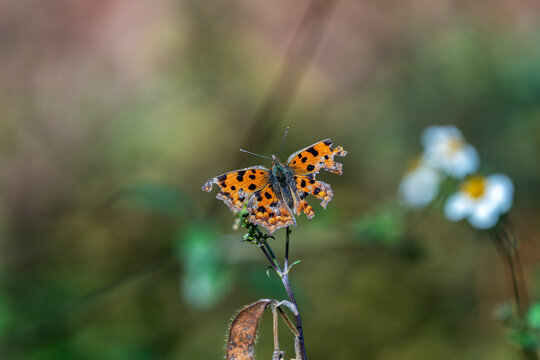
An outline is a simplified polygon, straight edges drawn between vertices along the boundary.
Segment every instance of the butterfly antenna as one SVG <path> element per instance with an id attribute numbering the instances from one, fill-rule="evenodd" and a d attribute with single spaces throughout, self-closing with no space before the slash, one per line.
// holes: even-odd
<path id="1" fill-rule="evenodd" d="M 240 149 L 241 152 L 247 153 L 252 155 L 261 157 L 272 160 L 270 157 L 265 156 L 251 152 L 247 151 L 243 149 Z"/>
<path id="2" fill-rule="evenodd" d="M 280 152 L 283 145 L 285 139 L 290 128 L 291 127 L 287 126 L 285 132 L 285 133 L 283 137 L 279 148 L 277 154 L 279 155 Z"/>

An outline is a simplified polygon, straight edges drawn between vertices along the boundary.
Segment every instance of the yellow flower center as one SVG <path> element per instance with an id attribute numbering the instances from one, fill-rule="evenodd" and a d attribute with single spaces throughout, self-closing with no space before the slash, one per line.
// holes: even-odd
<path id="1" fill-rule="evenodd" d="M 448 153 L 449 155 L 453 155 L 464 147 L 464 143 L 461 139 L 454 137 L 450 139 L 448 145 Z"/>
<path id="2" fill-rule="evenodd" d="M 485 191 L 486 187 L 486 182 L 485 177 L 477 175 L 476 176 L 472 176 L 465 180 L 461 187 L 461 190 L 466 193 L 471 197 L 476 199 L 482 197 Z"/>

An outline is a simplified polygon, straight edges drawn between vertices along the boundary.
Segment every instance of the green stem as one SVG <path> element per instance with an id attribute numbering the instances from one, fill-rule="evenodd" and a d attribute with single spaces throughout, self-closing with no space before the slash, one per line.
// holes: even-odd
<path id="1" fill-rule="evenodd" d="M 500 222 L 502 223 L 496 226 L 490 233 L 491 237 L 501 256 L 505 259 L 508 266 L 511 278 L 516 304 L 520 318 L 524 320 L 528 307 L 528 299 L 526 283 L 521 264 L 517 239 L 509 223 Z M 536 351 L 526 348 L 522 348 L 523 357 L 527 360 L 539 360 Z"/>
<path id="2" fill-rule="evenodd" d="M 301 360 L 307 360 L 307 358 L 303 333 L 303 329 L 297 303 L 289 280 L 288 274 L 289 268 L 288 269 L 289 243 L 289 238 L 292 231 L 288 228 L 286 228 L 285 260 L 284 261 L 285 267 L 282 269 L 270 246 L 266 240 L 262 240 L 259 245 L 266 257 L 270 262 L 271 266 L 278 272 L 282 281 L 284 287 L 291 303 L 293 303 L 298 313 L 294 315 L 296 328 L 298 332 L 298 338 L 300 349 Z"/>

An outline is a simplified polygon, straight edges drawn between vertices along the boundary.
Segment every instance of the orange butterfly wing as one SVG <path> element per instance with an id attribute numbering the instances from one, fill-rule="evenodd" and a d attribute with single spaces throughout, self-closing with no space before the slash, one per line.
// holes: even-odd
<path id="1" fill-rule="evenodd" d="M 309 174 L 302 176 L 295 176 L 295 181 L 297 185 L 297 189 L 301 192 L 300 196 L 303 200 L 307 195 L 311 194 L 318 198 L 318 199 L 322 200 L 321 205 L 325 209 L 330 200 L 332 200 L 334 194 L 329 184 L 321 181 L 316 180 L 314 174 Z"/>
<path id="2" fill-rule="evenodd" d="M 263 188 L 268 184 L 269 170 L 261 166 L 255 166 L 253 167 L 237 170 L 218 176 L 209 180 L 202 186 L 202 191 L 210 192 L 214 183 L 220 187 L 220 191 L 216 196 L 217 199 L 223 200 L 235 214 L 241 210 L 244 203 L 254 192 Z"/>
<path id="3" fill-rule="evenodd" d="M 340 175 L 342 174 L 342 164 L 334 162 L 334 156 L 345 156 L 347 153 L 340 145 L 334 149 L 331 148 L 332 142 L 330 139 L 325 139 L 307 147 L 291 155 L 287 161 L 287 166 L 294 171 L 296 175 L 303 175 L 311 173 L 318 173 L 322 169 Z"/>
<path id="4" fill-rule="evenodd" d="M 315 179 L 315 175 L 322 169 L 340 175 L 342 174 L 342 164 L 334 161 L 334 156 L 345 156 L 347 153 L 340 145 L 334 149 L 331 146 L 333 142 L 329 139 L 325 139 L 307 147 L 291 155 L 287 161 L 287 166 L 295 173 L 294 177 L 296 184 L 296 188 L 299 194 L 297 201 L 295 203 L 295 213 L 299 214 L 302 210 L 310 220 L 314 215 L 313 208 L 304 200 L 310 193 L 322 201 L 321 204 L 324 209 L 333 196 L 333 192 L 329 184 Z"/>
<path id="5" fill-rule="evenodd" d="M 262 189 L 255 192 L 252 197 L 249 198 L 247 205 L 247 211 L 249 215 L 249 221 L 253 224 L 263 226 L 271 233 L 282 227 L 286 227 L 297 224 L 295 220 L 286 204 L 279 200 L 271 185 L 269 184 Z"/>

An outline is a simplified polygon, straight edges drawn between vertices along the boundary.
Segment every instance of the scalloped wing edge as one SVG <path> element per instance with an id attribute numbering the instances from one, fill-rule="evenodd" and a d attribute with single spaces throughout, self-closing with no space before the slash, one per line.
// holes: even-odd
<path id="1" fill-rule="evenodd" d="M 269 174 L 269 170 L 263 166 L 253 166 L 246 168 L 233 170 L 210 179 L 202 185 L 201 189 L 206 192 L 210 192 L 215 184 L 220 188 L 220 191 L 217 193 L 216 198 L 223 201 L 229 208 L 233 213 L 238 213 L 243 208 L 244 202 L 248 200 L 254 193 L 260 189 L 255 190 L 245 196 L 247 198 L 240 204 L 235 204 L 229 193 L 223 191 L 219 184 L 225 180 L 229 174 L 238 172 L 243 171 L 247 172 L 249 170 L 263 170 Z"/>

